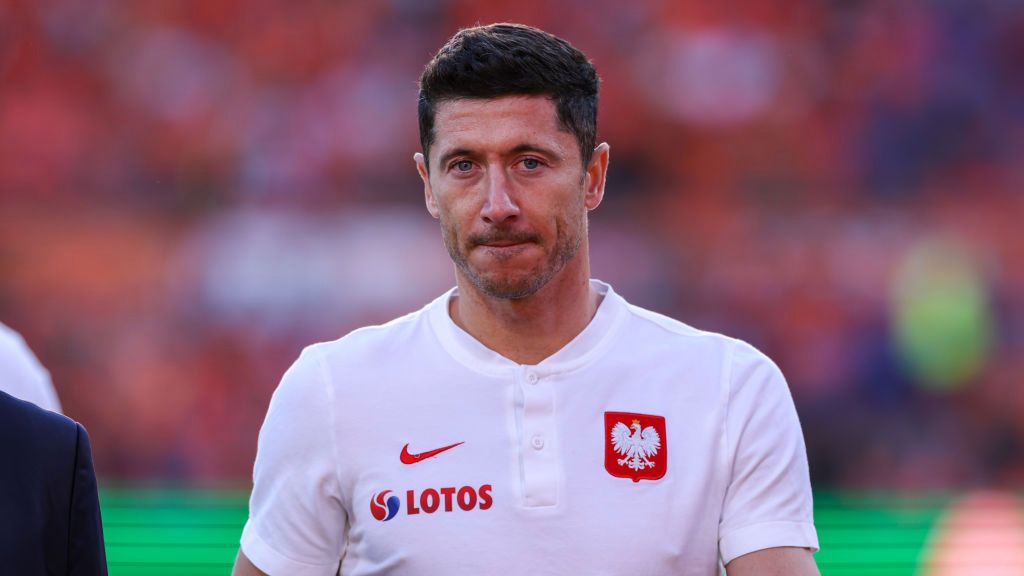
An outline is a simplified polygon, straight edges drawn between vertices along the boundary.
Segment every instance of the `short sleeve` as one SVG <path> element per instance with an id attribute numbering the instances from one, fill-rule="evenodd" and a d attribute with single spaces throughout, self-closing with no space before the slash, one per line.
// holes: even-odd
<path id="1" fill-rule="evenodd" d="M 287 372 L 272 397 L 267 415 L 259 434 L 249 518 L 243 531 L 241 545 L 243 552 L 254 565 L 270 575 L 331 576 L 336 574 L 345 546 L 347 523 L 336 474 L 330 395 L 323 373 L 320 356 L 314 348 L 307 348 Z"/>
<path id="2" fill-rule="evenodd" d="M 723 564 L 750 552 L 773 547 L 801 547 L 818 550 L 818 541 L 813 522 L 813 506 L 805 444 L 796 411 L 786 382 L 777 366 L 754 348 L 744 343 L 737 343 L 733 351 L 729 377 L 729 391 L 726 421 L 726 440 L 728 451 L 729 477 L 719 529 L 719 546 Z"/>

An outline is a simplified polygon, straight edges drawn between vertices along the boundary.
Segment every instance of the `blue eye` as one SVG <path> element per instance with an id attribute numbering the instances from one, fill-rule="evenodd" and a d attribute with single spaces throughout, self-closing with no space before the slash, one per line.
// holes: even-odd
<path id="1" fill-rule="evenodd" d="M 455 163 L 454 166 L 455 169 L 462 172 L 466 172 L 471 170 L 473 166 L 472 162 L 466 160 L 462 160 Z"/>
<path id="2" fill-rule="evenodd" d="M 527 158 L 522 161 L 523 167 L 529 170 L 533 170 L 539 167 L 541 163 L 537 159 L 533 158 Z"/>

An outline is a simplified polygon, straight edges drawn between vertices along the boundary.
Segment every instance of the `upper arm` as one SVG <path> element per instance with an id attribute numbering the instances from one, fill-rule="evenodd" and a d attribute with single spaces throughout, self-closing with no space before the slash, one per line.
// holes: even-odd
<path id="1" fill-rule="evenodd" d="M 784 547 L 759 550 L 736 558 L 726 565 L 727 576 L 820 576 L 819 572 L 810 550 L 805 548 Z"/>
<path id="2" fill-rule="evenodd" d="M 232 573 L 232 576 L 268 576 L 267 574 L 252 564 L 246 556 L 243 551 L 239 550 Z"/>
<path id="3" fill-rule="evenodd" d="M 801 428 L 786 382 L 777 366 L 749 345 L 737 344 L 733 350 L 726 421 L 726 441 L 729 457 L 728 480 L 719 527 L 719 546 L 723 562 L 727 564 L 736 558 L 760 550 L 782 547 L 819 548 L 813 521 L 813 506 L 806 453 Z"/>
<path id="4" fill-rule="evenodd" d="M 308 348 L 286 373 L 271 400 L 267 415 L 259 434 L 249 518 L 242 532 L 241 546 L 247 560 L 269 573 L 307 576 L 334 575 L 344 551 L 347 528 L 347 515 L 338 480 L 334 449 L 331 404 L 319 356 Z"/>

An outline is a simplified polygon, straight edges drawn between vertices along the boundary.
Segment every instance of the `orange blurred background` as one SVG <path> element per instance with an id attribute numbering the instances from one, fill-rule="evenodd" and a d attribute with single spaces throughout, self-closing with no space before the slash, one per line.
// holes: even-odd
<path id="1" fill-rule="evenodd" d="M 257 433 L 276 382 L 304 345 L 417 309 L 454 282 L 436 225 L 425 211 L 411 156 L 417 151 L 416 80 L 428 58 L 460 26 L 508 20 L 535 25 L 568 39 L 592 58 L 603 78 L 598 139 L 610 142 L 612 158 L 605 204 L 591 216 L 593 270 L 632 301 L 699 327 L 747 339 L 775 359 L 786 373 L 801 415 L 816 488 L 921 490 L 1024 486 L 1024 122 L 1024 6 L 1007 1 L 634 1 L 366 2 L 42 0 L 0 4 L 0 320 L 21 332 L 52 375 L 66 413 L 89 428 L 101 479 L 193 485 L 243 485 L 251 475 Z"/>

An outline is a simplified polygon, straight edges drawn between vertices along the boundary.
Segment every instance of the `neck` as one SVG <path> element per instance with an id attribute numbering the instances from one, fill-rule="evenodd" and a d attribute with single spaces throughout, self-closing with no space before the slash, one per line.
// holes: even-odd
<path id="1" fill-rule="evenodd" d="M 585 261 L 570 271 L 571 264 L 537 292 L 525 298 L 512 300 L 495 298 L 484 293 L 461 275 L 457 274 L 459 294 L 449 305 L 449 313 L 456 324 L 490 349 L 519 364 L 533 365 L 552 355 L 583 331 L 595 314 L 602 296 L 590 287 L 589 268 Z"/>

